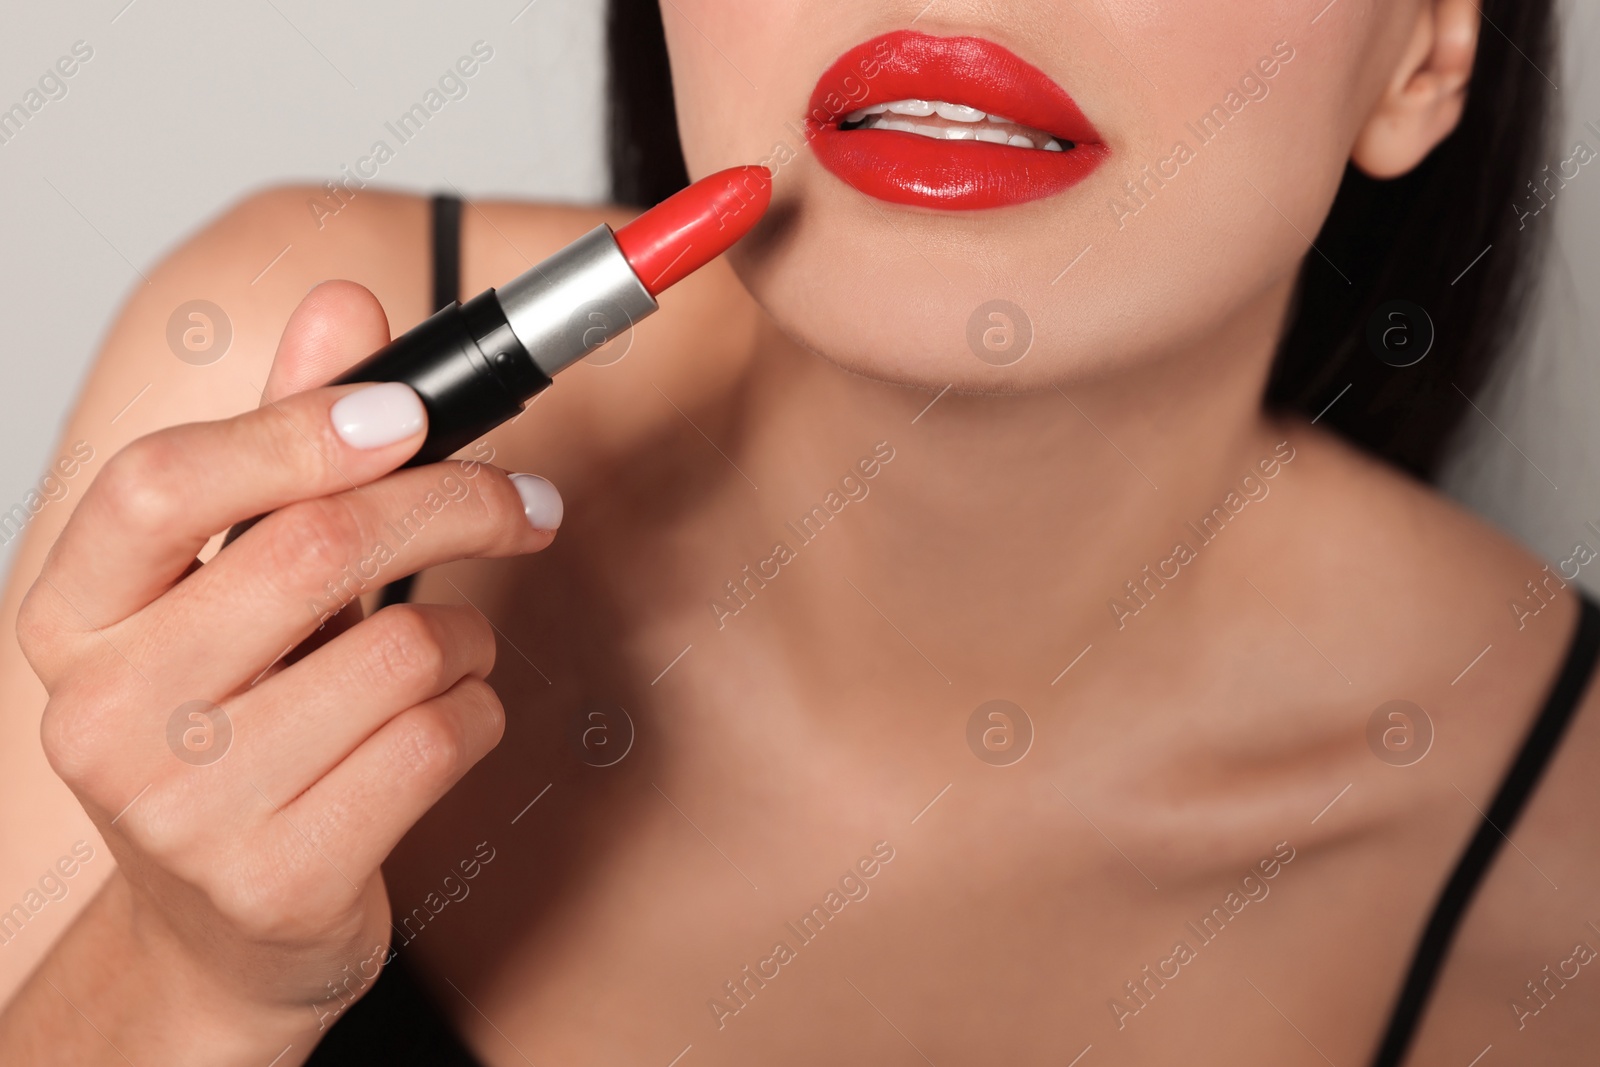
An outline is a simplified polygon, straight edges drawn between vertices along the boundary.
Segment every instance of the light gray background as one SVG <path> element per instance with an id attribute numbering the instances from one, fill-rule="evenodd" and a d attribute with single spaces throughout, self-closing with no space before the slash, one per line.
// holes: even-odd
<path id="1" fill-rule="evenodd" d="M 0 511 L 22 500 L 48 462 L 66 412 L 112 316 L 133 285 L 175 244 L 244 193 L 274 182 L 332 180 L 480 38 L 495 48 L 494 60 L 381 171 L 381 184 L 427 193 L 452 182 L 467 194 L 597 202 L 606 194 L 602 156 L 602 4 L 597 0 L 229 0 L 95 0 L 91 3 L 11 4 L 0 33 L 0 107 L 10 106 L 79 38 L 94 47 L 94 57 L 12 142 L 0 146 L 0 197 L 5 219 L 0 257 L 0 312 L 7 327 L 0 395 Z M 1448 478 L 1450 491 L 1551 559 L 1565 558 L 1580 538 L 1599 548 L 1600 472 L 1600 425 L 1593 416 L 1600 379 L 1592 357 L 1600 331 L 1600 163 L 1584 171 L 1535 224 L 1552 228 L 1555 239 L 1537 326 L 1512 372 L 1473 418 L 1471 437 Z M 1600 124 L 1600 0 L 1565 3 L 1564 70 L 1551 72 L 1566 112 L 1562 159 L 1579 137 L 1600 152 L 1600 137 L 1583 124 Z"/>

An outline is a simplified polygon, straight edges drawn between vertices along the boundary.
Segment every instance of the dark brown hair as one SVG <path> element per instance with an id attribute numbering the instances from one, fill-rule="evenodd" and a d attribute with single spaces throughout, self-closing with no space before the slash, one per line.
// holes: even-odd
<path id="1" fill-rule="evenodd" d="M 1332 209 L 1303 266 L 1291 312 L 1267 386 L 1267 405 L 1316 419 L 1380 457 L 1422 478 L 1433 478 L 1472 397 L 1487 383 L 1497 357 L 1509 348 L 1533 296 L 1544 226 L 1524 226 L 1517 205 L 1526 199 L 1549 152 L 1555 51 L 1553 0 L 1480 0 L 1483 23 L 1465 111 L 1457 130 L 1408 175 L 1389 181 L 1373 180 L 1348 167 Z M 678 133 L 659 0 L 611 0 L 607 32 L 610 67 L 609 157 L 615 200 L 640 206 L 655 204 L 688 183 Z M 1396 300 L 1423 309 L 1435 336 L 1428 356 L 1406 368 L 1380 360 L 1369 340 L 1369 327 L 1383 314 L 1380 335 Z M 1419 315 L 1396 319 L 1416 344 L 1426 331 Z"/>

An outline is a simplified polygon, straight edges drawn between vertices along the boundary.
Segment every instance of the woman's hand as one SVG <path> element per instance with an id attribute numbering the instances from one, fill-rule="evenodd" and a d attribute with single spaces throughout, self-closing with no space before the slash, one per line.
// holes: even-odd
<path id="1" fill-rule="evenodd" d="M 546 548 L 560 519 L 561 501 L 547 481 L 473 463 L 450 462 L 396 472 L 424 440 L 425 414 L 414 392 L 402 385 L 313 388 L 388 341 L 387 325 L 374 297 L 356 285 L 321 285 L 300 305 L 285 331 L 262 407 L 233 419 L 173 427 L 135 441 L 106 465 L 55 544 L 19 615 L 20 645 L 50 694 L 41 735 L 47 757 L 93 818 L 119 863 L 104 904 L 79 921 L 120 924 L 104 937 L 139 958 L 109 961 L 139 977 L 128 989 L 80 994 L 125 999 L 149 982 L 152 1016 L 180 989 L 197 998 L 182 1009 L 213 1044 L 230 1045 L 228 1019 L 251 1038 L 219 1053 L 253 1054 L 252 1041 L 296 1044 L 291 1063 L 307 1055 L 320 1030 L 375 979 L 389 945 L 389 910 L 380 865 L 408 828 L 502 737 L 504 709 L 485 679 L 496 657 L 493 627 L 471 606 L 401 604 L 362 620 L 355 598 L 405 574 L 460 558 L 513 556 Z M 159 1062 L 187 1062 L 190 1056 L 135 1025 L 118 1033 Z M 195 558 L 210 538 L 238 521 L 271 512 L 204 566 Z M 139 1011 L 73 1003 L 87 1019 L 139 1018 Z"/>

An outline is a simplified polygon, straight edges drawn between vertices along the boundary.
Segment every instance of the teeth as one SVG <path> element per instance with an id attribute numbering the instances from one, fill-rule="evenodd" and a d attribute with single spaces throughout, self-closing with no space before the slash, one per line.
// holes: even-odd
<path id="1" fill-rule="evenodd" d="M 885 112 L 912 117 L 928 117 L 936 114 L 943 118 L 955 121 L 975 123 L 990 117 L 975 108 L 938 101 L 909 99 L 876 104 L 855 111 L 844 117 L 844 123 L 857 123 L 868 117 L 881 114 Z M 994 118 L 996 122 L 1007 121 Z"/>
<path id="2" fill-rule="evenodd" d="M 1020 148 L 1058 152 L 1067 150 L 1062 142 L 1040 131 L 1030 130 L 1034 137 L 999 128 L 1003 126 L 1022 126 L 1014 120 L 985 112 L 969 106 L 941 101 L 907 99 L 866 106 L 844 117 L 841 124 L 845 127 L 875 129 L 909 133 L 940 140 L 971 140 Z M 950 126 L 913 122 L 908 119 L 933 116 L 962 125 Z"/>
<path id="3" fill-rule="evenodd" d="M 987 117 L 986 113 L 964 105 L 935 102 L 933 111 L 940 117 L 948 120 L 969 123 L 974 123 L 982 121 Z"/>

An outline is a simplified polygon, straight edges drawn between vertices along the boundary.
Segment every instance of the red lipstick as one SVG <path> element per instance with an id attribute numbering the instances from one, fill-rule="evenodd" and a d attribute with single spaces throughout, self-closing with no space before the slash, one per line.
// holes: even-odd
<path id="1" fill-rule="evenodd" d="M 997 208 L 1052 196 L 1086 178 L 1108 155 L 1110 150 L 1067 92 L 1049 76 L 1004 47 L 978 37 L 937 37 L 913 31 L 898 31 L 874 38 L 846 52 L 823 74 L 813 94 L 806 123 L 814 150 L 823 167 L 860 192 L 893 203 L 949 210 Z M 904 101 L 958 105 L 995 117 L 971 123 L 939 123 L 967 139 L 938 139 L 915 132 L 880 128 L 840 129 L 847 117 L 877 105 Z M 967 138 L 967 134 L 983 128 L 1032 131 L 1033 148 Z M 1037 142 L 1042 137 L 1052 139 L 1062 150 L 1047 150 Z M 912 125 L 930 120 L 908 117 Z"/>
<path id="2" fill-rule="evenodd" d="M 428 415 L 427 439 L 407 467 L 439 461 L 520 413 L 526 401 L 551 384 L 552 377 L 657 310 L 656 296 L 725 252 L 757 223 L 770 204 L 771 174 L 764 166 L 744 166 L 721 171 L 692 184 L 615 232 L 603 224 L 497 290 L 488 290 L 463 304 L 449 305 L 330 383 L 406 382 L 420 395 Z"/>
<path id="3" fill-rule="evenodd" d="M 429 420 L 422 448 L 403 466 L 412 467 L 440 461 L 520 413 L 526 401 L 549 386 L 554 375 L 621 334 L 658 309 L 655 296 L 724 253 L 757 223 L 770 204 L 771 174 L 765 167 L 747 165 L 715 173 L 679 192 L 615 232 L 603 224 L 502 287 L 485 291 L 464 304 L 451 303 L 330 383 L 405 382 L 422 398 Z M 236 523 L 223 542 L 229 544 L 258 519 Z"/>
<path id="4" fill-rule="evenodd" d="M 615 239 L 630 266 L 653 297 L 721 255 L 748 232 L 762 216 L 770 202 L 773 175 L 763 166 L 746 166 L 721 171 L 673 195 L 615 233 Z"/>

